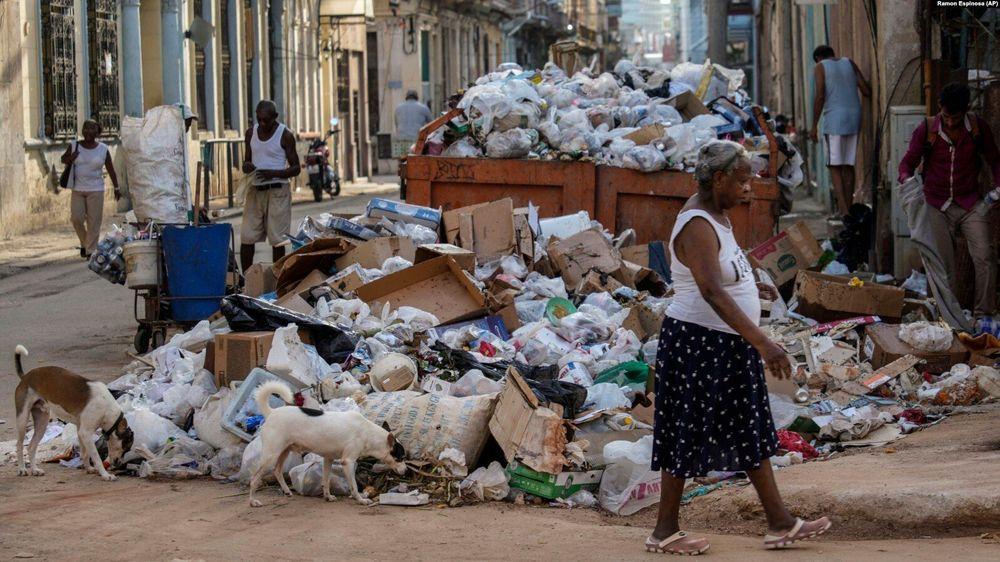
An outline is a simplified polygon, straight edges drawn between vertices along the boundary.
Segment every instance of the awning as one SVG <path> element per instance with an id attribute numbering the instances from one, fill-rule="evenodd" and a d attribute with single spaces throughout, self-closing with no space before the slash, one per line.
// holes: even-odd
<path id="1" fill-rule="evenodd" d="M 374 18 L 373 0 L 320 0 L 319 15 L 322 17 L 338 17 L 361 16 L 368 18 Z"/>

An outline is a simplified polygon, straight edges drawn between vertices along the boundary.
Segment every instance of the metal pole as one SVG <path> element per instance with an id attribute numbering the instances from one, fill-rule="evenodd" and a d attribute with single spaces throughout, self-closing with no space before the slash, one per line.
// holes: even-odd
<path id="1" fill-rule="evenodd" d="M 227 143 L 226 145 L 227 163 L 227 189 L 228 205 L 231 209 L 234 205 L 234 196 L 232 170 L 232 149 L 234 145 Z"/>

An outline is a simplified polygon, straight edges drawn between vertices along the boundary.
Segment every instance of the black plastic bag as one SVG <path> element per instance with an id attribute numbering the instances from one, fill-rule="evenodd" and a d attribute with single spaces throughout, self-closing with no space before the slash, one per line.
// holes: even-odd
<path id="1" fill-rule="evenodd" d="M 355 349 L 357 342 L 357 337 L 330 324 L 312 317 L 291 311 L 262 300 L 244 295 L 230 295 L 221 300 L 221 309 L 228 322 L 231 329 L 236 332 L 263 331 L 273 331 L 293 323 L 308 333 L 320 356 L 329 363 L 343 364 Z"/>
<path id="2" fill-rule="evenodd" d="M 554 403 L 563 406 L 563 419 L 575 419 L 582 409 L 587 397 L 587 388 L 571 382 L 555 380 L 536 380 L 525 377 L 525 381 L 542 403 Z"/>

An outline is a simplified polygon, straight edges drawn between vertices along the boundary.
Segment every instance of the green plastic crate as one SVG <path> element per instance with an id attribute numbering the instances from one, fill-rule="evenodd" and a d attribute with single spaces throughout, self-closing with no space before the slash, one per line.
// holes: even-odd
<path id="1" fill-rule="evenodd" d="M 597 490 L 603 473 L 603 469 L 581 472 L 564 472 L 557 474 L 548 474 L 535 471 L 515 461 L 510 463 L 506 469 L 509 479 L 510 487 L 522 490 L 533 495 L 548 499 L 567 498 L 582 489 L 592 491 Z"/>

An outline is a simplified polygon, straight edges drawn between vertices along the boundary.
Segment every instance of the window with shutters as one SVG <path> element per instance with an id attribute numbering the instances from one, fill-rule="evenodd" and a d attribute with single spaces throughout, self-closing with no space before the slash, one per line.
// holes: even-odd
<path id="1" fill-rule="evenodd" d="M 46 137 L 54 139 L 75 138 L 77 123 L 77 109 L 74 4 L 73 0 L 41 0 L 41 33 L 43 64 L 41 73 L 44 99 L 43 110 L 44 130 Z"/>
<path id="2" fill-rule="evenodd" d="M 233 116 L 232 107 L 233 103 L 231 78 L 232 66 L 230 43 L 231 30 L 230 25 L 230 0 L 221 0 L 219 4 L 220 8 L 220 23 L 219 27 L 221 31 L 219 44 L 221 57 L 222 102 L 223 110 L 223 125 L 225 129 L 233 129 Z"/>
<path id="3" fill-rule="evenodd" d="M 88 31 L 90 55 L 89 59 L 91 118 L 97 121 L 103 129 L 102 136 L 116 135 L 120 129 L 119 61 L 118 48 L 118 10 L 116 0 L 90 0 L 88 7 Z"/>

